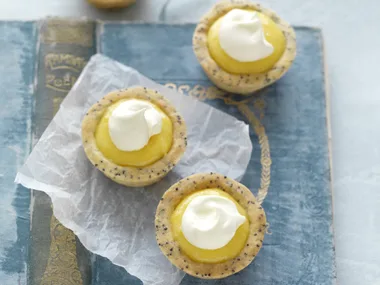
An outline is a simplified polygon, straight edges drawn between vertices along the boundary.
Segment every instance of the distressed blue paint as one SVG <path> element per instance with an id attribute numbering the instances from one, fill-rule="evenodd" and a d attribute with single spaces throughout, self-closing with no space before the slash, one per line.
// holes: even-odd
<path id="1" fill-rule="evenodd" d="M 31 122 L 31 117 L 33 105 L 33 86 L 36 46 L 36 24 L 31 22 L 0 22 L 0 29 L 0 101 L 2 105 L 0 109 L 0 199 L 0 283 L 6 285 L 27 284 L 27 265 L 30 219 L 29 211 L 30 203 L 30 191 L 13 183 L 17 170 L 23 163 L 29 151 L 30 146 Z"/>
<path id="2" fill-rule="evenodd" d="M 335 268 L 333 244 L 329 157 L 328 154 L 324 78 L 322 43 L 320 31 L 306 28 L 296 28 L 298 47 L 298 54 L 294 65 L 285 77 L 267 89 L 267 95 L 259 95 L 265 100 L 267 105 L 263 121 L 270 143 L 272 160 L 273 160 L 270 191 L 264 205 L 271 228 L 272 235 L 266 235 L 264 246 L 253 263 L 244 271 L 227 279 L 214 281 L 204 281 L 187 276 L 182 284 L 225 284 L 296 285 L 322 285 L 335 283 Z M 202 85 L 211 85 L 194 57 L 191 42 L 194 25 L 173 25 L 129 24 L 107 23 L 104 27 L 100 40 L 101 52 L 138 70 L 145 75 L 161 83 L 172 82 L 177 84 Z M 260 167 L 259 157 L 260 153 L 256 135 L 251 132 L 254 149 L 251 162 L 242 182 L 255 191 L 259 187 Z M 233 107 L 226 106 L 219 100 L 207 102 L 241 119 L 241 114 Z M 100 260 L 95 270 L 102 270 L 106 266 L 110 271 L 117 270 L 107 264 L 109 260 Z M 94 284 L 106 284 L 100 278 Z M 138 284 L 132 281 L 126 284 Z M 112 272 L 106 277 L 111 278 Z"/>
<path id="3" fill-rule="evenodd" d="M 298 55 L 293 67 L 287 75 L 277 83 L 267 89 L 268 93 L 264 98 L 267 104 L 263 121 L 270 143 L 273 163 L 270 192 L 264 204 L 273 234 L 266 236 L 263 249 L 247 270 L 225 280 L 205 281 L 186 276 L 182 284 L 259 284 L 263 285 L 282 284 L 288 285 L 299 284 L 333 284 L 335 277 L 331 210 L 330 175 L 328 162 L 327 139 L 321 41 L 319 31 L 308 29 L 297 29 Z M 3 106 L 0 110 L 0 277 L 0 284 L 26 284 L 26 265 L 30 224 L 29 209 L 30 200 L 29 191 L 13 184 L 14 175 L 28 153 L 30 141 L 30 118 L 33 104 L 32 89 L 35 59 L 36 35 L 35 23 L 0 23 L 0 84 L 1 88 L 0 97 Z M 155 80 L 165 83 L 211 85 L 196 61 L 191 48 L 192 25 L 181 25 L 175 26 L 155 25 L 115 24 L 105 24 L 100 46 L 103 53 L 135 68 Z M 93 265 L 92 283 L 97 285 L 110 284 L 142 284 L 138 280 L 104 258 L 96 256 Z M 252 189 L 257 189 L 260 177 L 259 148 L 255 134 L 251 131 L 254 148 L 251 161 L 243 182 Z M 224 105 L 221 101 L 217 100 L 209 103 L 243 120 L 236 108 Z"/>
<path id="4" fill-rule="evenodd" d="M 126 285 L 131 284 L 138 285 L 142 285 L 141 281 L 135 277 L 127 273 L 124 268 L 115 265 L 106 258 L 96 255 L 95 254 L 94 260 L 92 264 L 92 280 L 91 285 L 109 285 L 111 281 L 113 285 Z"/>

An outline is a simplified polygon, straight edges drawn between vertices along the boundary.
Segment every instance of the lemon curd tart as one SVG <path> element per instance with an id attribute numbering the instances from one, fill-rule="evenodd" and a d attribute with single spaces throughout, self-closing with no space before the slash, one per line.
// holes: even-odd
<path id="1" fill-rule="evenodd" d="M 247 1 L 237 1 L 231 0 L 218 3 L 201 19 L 195 30 L 193 38 L 193 50 L 200 64 L 211 81 L 220 88 L 229 92 L 244 94 L 249 94 L 261 89 L 277 81 L 288 71 L 296 55 L 296 46 L 295 33 L 291 26 L 282 19 L 274 12 L 257 4 Z"/>
<path id="2" fill-rule="evenodd" d="M 112 114 L 121 104 L 130 103 L 132 102 L 146 104 L 149 102 L 145 100 L 127 99 L 123 99 L 112 105 L 107 109 L 96 127 L 95 136 L 96 143 L 100 151 L 110 160 L 121 166 L 128 166 L 143 167 L 151 164 L 160 159 L 169 152 L 172 144 L 173 134 L 173 127 L 170 119 L 161 109 L 156 106 L 152 106 L 159 114 L 162 118 L 162 127 L 160 133 L 152 136 L 146 145 L 139 149 L 135 150 L 124 151 L 118 148 L 113 142 L 110 133 L 109 125 Z"/>
<path id="3" fill-rule="evenodd" d="M 181 180 L 169 188 L 163 196 L 157 208 L 155 222 L 157 243 L 165 256 L 176 266 L 187 273 L 196 277 L 207 279 L 216 279 L 226 277 L 242 270 L 251 263 L 261 248 L 266 230 L 266 219 L 264 210 L 248 188 L 236 181 L 220 174 L 214 173 L 203 173 L 190 176 Z"/>
<path id="4" fill-rule="evenodd" d="M 243 248 L 247 239 L 249 231 L 249 224 L 246 212 L 236 201 L 232 196 L 217 188 L 198 191 L 184 198 L 175 209 L 171 217 L 171 225 L 174 239 L 178 242 L 180 247 L 187 256 L 196 262 L 213 263 L 223 262 L 236 257 Z M 234 235 L 229 241 L 221 246 L 214 249 L 212 245 L 207 248 L 200 248 L 190 242 L 185 236 L 181 228 L 183 224 L 183 217 L 190 203 L 194 201 L 197 202 L 196 198 L 208 199 L 211 205 L 207 209 L 203 209 L 203 216 L 201 215 L 206 222 L 210 215 L 214 216 L 219 215 L 227 215 L 224 213 L 217 213 L 212 207 L 212 203 L 219 203 L 217 197 L 225 198 L 230 201 L 235 205 L 238 212 L 241 216 L 246 218 L 238 226 Z M 209 225 L 205 225 L 202 230 L 206 231 Z M 206 239 L 213 243 L 212 238 L 206 238 Z M 215 224 L 215 221 L 209 221 L 209 224 Z M 225 202 L 222 198 L 221 203 Z M 221 204 L 225 207 L 225 203 Z M 211 213 L 206 213 L 208 211 Z"/>
<path id="5" fill-rule="evenodd" d="M 128 186 L 137 187 L 150 185 L 160 180 L 172 169 L 182 156 L 186 148 L 187 143 L 186 132 L 186 126 L 184 120 L 167 99 L 156 91 L 142 87 L 135 87 L 111 92 L 91 107 L 86 114 L 82 122 L 82 140 L 85 152 L 91 163 L 107 176 L 116 182 Z"/>

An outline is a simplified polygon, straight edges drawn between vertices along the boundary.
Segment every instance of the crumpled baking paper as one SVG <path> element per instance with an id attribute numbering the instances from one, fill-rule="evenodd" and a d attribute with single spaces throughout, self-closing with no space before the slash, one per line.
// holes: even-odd
<path id="1" fill-rule="evenodd" d="M 62 224 L 73 231 L 87 249 L 99 255 L 106 257 L 114 263 L 125 268 L 128 272 L 142 280 L 144 284 L 178 285 L 185 274 L 170 263 L 160 251 L 155 239 L 154 219 L 156 206 L 163 193 L 178 180 L 192 174 L 202 172 L 218 172 L 238 180 L 243 176 L 251 156 L 252 146 L 249 136 L 249 127 L 243 122 L 204 103 L 153 82 L 133 69 L 101 55 L 95 55 L 91 59 L 67 97 L 62 103 L 58 112 L 42 136 L 18 174 L 15 181 L 29 188 L 43 191 L 51 197 L 55 215 Z M 111 91 L 138 85 L 154 89 L 166 96 L 183 116 L 188 127 L 188 146 L 184 156 L 180 162 L 160 183 L 144 188 L 131 188 L 120 185 L 107 178 L 88 161 L 81 144 L 81 122 L 84 115 L 91 105 Z"/>

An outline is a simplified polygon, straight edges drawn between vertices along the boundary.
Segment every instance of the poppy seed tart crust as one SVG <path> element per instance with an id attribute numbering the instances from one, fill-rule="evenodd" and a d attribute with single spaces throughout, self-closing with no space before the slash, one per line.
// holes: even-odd
<path id="1" fill-rule="evenodd" d="M 201 20 L 194 31 L 193 40 L 193 50 L 199 62 L 206 74 L 213 83 L 221 89 L 229 92 L 241 94 L 249 94 L 261 89 L 273 83 L 282 77 L 288 70 L 292 64 L 296 55 L 296 39 L 294 30 L 290 25 L 279 17 L 276 13 L 257 4 L 244 0 L 230 0 L 217 3 Z M 284 52 L 276 64 L 267 72 L 254 74 L 232 74 L 222 69 L 215 61 L 210 54 L 208 47 L 208 31 L 215 21 L 222 17 L 234 8 L 250 10 L 254 10 L 265 15 L 274 21 L 282 32 L 286 40 L 286 46 Z"/>
<path id="2" fill-rule="evenodd" d="M 254 196 L 248 188 L 236 181 L 220 174 L 214 173 L 204 173 L 190 176 L 181 180 L 169 188 L 162 197 L 156 211 L 155 225 L 156 229 L 156 239 L 159 246 L 164 255 L 176 266 L 188 274 L 199 278 L 208 279 L 214 279 L 223 278 L 236 273 L 240 271 L 250 264 L 261 248 L 267 226 L 265 212 Z M 245 210 L 249 219 L 249 234 L 245 245 L 241 251 L 235 258 L 219 263 L 213 263 L 215 264 L 195 262 L 183 253 L 180 248 L 179 244 L 173 237 L 170 219 L 173 212 L 180 201 L 192 193 L 209 188 L 217 188 L 231 195 Z"/>
<path id="3" fill-rule="evenodd" d="M 85 115 L 82 122 L 82 141 L 85 152 L 88 158 L 94 166 L 98 168 L 102 173 L 111 179 L 120 184 L 133 187 L 140 187 L 150 185 L 162 179 L 178 162 L 184 153 L 187 145 L 187 135 L 185 121 L 168 100 L 156 91 L 142 87 L 134 87 L 126 89 L 115 91 L 108 94 L 92 106 Z M 151 165 L 141 167 L 121 166 L 106 158 L 97 146 L 95 136 L 96 127 L 108 107 L 123 99 L 135 99 L 146 100 L 160 108 L 171 120 L 173 127 L 173 138 L 172 145 L 168 153 L 163 157 Z"/>

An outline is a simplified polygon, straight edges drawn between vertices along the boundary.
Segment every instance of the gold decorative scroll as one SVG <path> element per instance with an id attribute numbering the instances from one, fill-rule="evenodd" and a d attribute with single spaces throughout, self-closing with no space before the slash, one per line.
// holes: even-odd
<path id="1" fill-rule="evenodd" d="M 83 281 L 81 275 L 77 262 L 76 249 L 76 239 L 74 233 L 70 230 L 66 228 L 52 215 L 50 227 L 51 240 L 49 257 L 47 266 L 41 281 L 40 285 L 82 285 Z"/>
<path id="2" fill-rule="evenodd" d="M 236 100 L 229 94 L 213 86 L 207 87 L 196 85 L 192 87 L 189 85 L 177 85 L 173 83 L 168 83 L 164 86 L 178 91 L 183 94 L 186 93 L 202 101 L 206 100 L 219 99 L 223 100 L 226 105 L 234 105 L 247 119 L 257 136 L 261 151 L 261 156 L 260 160 L 261 164 L 261 180 L 257 195 L 257 199 L 260 204 L 263 202 L 268 192 L 270 181 L 271 159 L 269 142 L 264 127 L 261 122 L 264 116 L 265 101 L 258 96 L 249 97 L 241 100 Z M 259 114 L 259 118 L 256 117 L 255 113 L 251 110 L 252 106 Z"/>
<path id="3" fill-rule="evenodd" d="M 83 285 L 83 280 L 78 265 L 77 258 L 75 233 L 65 227 L 52 215 L 51 219 L 50 230 L 51 239 L 49 256 L 47 265 L 41 280 L 40 285 Z M 86 63 L 85 59 L 68 54 L 48 54 L 44 57 L 46 76 L 46 87 L 65 93 L 69 91 L 79 75 L 80 71 Z M 54 96 L 52 99 L 54 115 L 58 111 L 64 96 Z M 60 74 L 56 71 L 61 71 L 66 72 L 60 80 Z M 65 84 L 65 76 L 69 78 Z M 51 76 L 52 80 L 48 80 Z"/>

